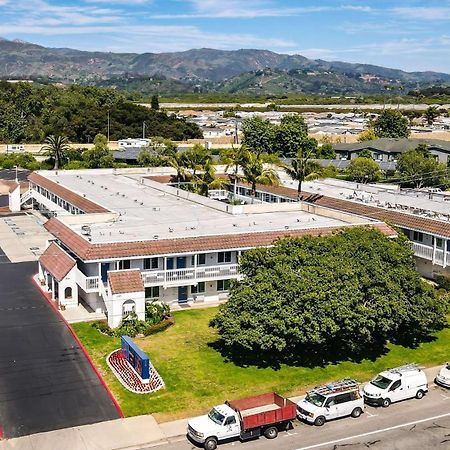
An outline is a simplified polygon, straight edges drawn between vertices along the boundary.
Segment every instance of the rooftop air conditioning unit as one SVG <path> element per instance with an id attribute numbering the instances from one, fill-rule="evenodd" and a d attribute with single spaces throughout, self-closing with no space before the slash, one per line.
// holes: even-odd
<path id="1" fill-rule="evenodd" d="M 91 234 L 91 230 L 89 226 L 87 225 L 83 225 L 81 228 L 81 234 L 86 236 L 90 236 Z"/>

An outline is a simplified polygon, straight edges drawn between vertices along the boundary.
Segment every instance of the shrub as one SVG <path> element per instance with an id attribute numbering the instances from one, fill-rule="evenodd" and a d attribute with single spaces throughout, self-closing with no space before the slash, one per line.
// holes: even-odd
<path id="1" fill-rule="evenodd" d="M 450 292 L 450 277 L 449 277 L 442 275 L 437 275 L 435 280 L 439 287 L 440 288 L 445 289 L 445 290 Z"/>

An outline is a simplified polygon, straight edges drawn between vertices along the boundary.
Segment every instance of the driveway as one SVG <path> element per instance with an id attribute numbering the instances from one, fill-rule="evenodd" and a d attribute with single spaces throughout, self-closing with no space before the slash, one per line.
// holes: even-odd
<path id="1" fill-rule="evenodd" d="M 116 407 L 66 325 L 44 298 L 30 277 L 37 271 L 37 262 L 30 262 L 14 264 L 3 261 L 0 271 L 0 425 L 6 438 L 16 437 L 39 432 L 115 419 L 120 417 Z"/>

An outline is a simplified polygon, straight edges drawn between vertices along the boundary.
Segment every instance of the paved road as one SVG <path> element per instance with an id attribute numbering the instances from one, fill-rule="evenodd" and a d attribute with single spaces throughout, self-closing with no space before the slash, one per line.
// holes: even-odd
<path id="1" fill-rule="evenodd" d="M 424 450 L 450 450 L 450 391 L 432 384 L 428 395 L 422 400 L 410 400 L 395 404 L 386 409 L 382 408 L 367 407 L 364 415 L 357 419 L 345 418 L 329 422 L 320 428 L 302 423 L 296 422 L 293 430 L 280 434 L 276 440 L 270 441 L 264 438 L 254 441 L 242 443 L 238 441 L 220 445 L 218 449 L 227 450 L 254 450 L 258 449 L 269 450 L 275 448 L 279 450 L 337 450 L 347 448 L 353 450 Z M 158 447 L 165 450 L 191 450 L 197 448 L 185 439 L 181 441 Z"/>
<path id="2" fill-rule="evenodd" d="M 43 297 L 31 280 L 32 274 L 36 272 L 36 262 L 15 264 L 6 263 L 0 264 L 0 424 L 6 437 L 16 437 L 39 432 L 80 425 L 118 418 L 119 414 L 110 398 L 84 355 L 64 323 Z"/>

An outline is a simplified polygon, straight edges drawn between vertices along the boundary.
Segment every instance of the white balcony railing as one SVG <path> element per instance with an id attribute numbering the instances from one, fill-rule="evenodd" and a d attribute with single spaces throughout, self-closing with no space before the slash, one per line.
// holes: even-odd
<path id="1" fill-rule="evenodd" d="M 238 278 L 239 276 L 238 264 L 232 264 L 228 265 L 219 265 L 203 267 L 195 267 L 179 269 L 164 270 L 160 271 L 158 270 L 146 272 L 142 272 L 143 281 L 145 286 L 162 285 L 166 287 L 171 286 L 182 286 L 186 284 L 195 284 L 202 281 L 226 279 L 231 278 Z"/>
<path id="2" fill-rule="evenodd" d="M 434 249 L 432 246 L 428 246 L 420 243 L 412 242 L 412 247 L 414 251 L 415 256 L 431 261 L 435 264 L 445 267 L 450 264 L 450 252 L 438 248 Z"/>

